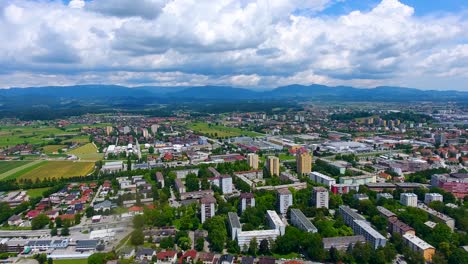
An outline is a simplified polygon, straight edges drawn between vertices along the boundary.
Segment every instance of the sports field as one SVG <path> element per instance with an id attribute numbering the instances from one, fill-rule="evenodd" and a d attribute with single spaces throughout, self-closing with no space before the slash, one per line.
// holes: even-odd
<path id="1" fill-rule="evenodd" d="M 206 134 L 212 137 L 235 137 L 243 135 L 246 136 L 250 136 L 254 137 L 258 136 L 262 136 L 262 134 L 256 132 L 239 129 L 240 128 L 227 127 L 220 125 L 211 124 L 205 123 L 197 122 L 189 125 L 189 129 L 190 129 L 203 134 Z"/>
<path id="2" fill-rule="evenodd" d="M 24 172 L 20 172 L 17 178 L 20 179 L 29 179 L 34 180 L 38 178 L 40 179 L 49 178 L 67 178 L 77 176 L 86 176 L 94 170 L 94 162 L 87 162 L 65 161 L 48 161 L 41 163 L 41 165 L 30 170 Z"/>
<path id="3" fill-rule="evenodd" d="M 67 154 L 71 154 L 75 155 L 82 160 L 90 160 L 94 161 L 103 159 L 103 153 L 99 153 L 96 151 L 98 151 L 95 145 L 91 143 L 88 143 L 75 149 L 70 150 Z"/>

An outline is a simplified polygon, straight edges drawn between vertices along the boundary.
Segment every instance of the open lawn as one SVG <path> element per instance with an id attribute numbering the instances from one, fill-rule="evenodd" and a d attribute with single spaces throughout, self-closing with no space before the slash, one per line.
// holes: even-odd
<path id="1" fill-rule="evenodd" d="M 31 161 L 0 161 L 0 175 L 15 168 L 22 166 L 30 162 Z"/>
<path id="2" fill-rule="evenodd" d="M 220 125 L 219 125 L 197 122 L 198 123 L 193 123 L 188 126 L 188 128 L 195 131 L 200 133 L 209 135 L 211 137 L 235 137 L 243 135 L 246 136 L 250 136 L 254 137 L 258 136 L 262 136 L 262 134 L 256 132 L 239 129 L 240 128 L 227 127 Z"/>
<path id="3" fill-rule="evenodd" d="M 62 149 L 67 147 L 67 145 L 47 145 L 43 147 L 43 153 L 50 154 L 56 152 L 58 152 L 59 149 Z"/>
<path id="4" fill-rule="evenodd" d="M 94 168 L 94 162 L 86 162 L 64 161 L 47 161 L 39 166 L 18 176 L 19 179 L 29 179 L 34 180 L 38 178 L 40 179 L 49 178 L 67 178 L 77 176 L 85 176 L 92 172 Z"/>
<path id="5" fill-rule="evenodd" d="M 50 187 L 45 187 L 43 188 L 29 189 L 28 188 L 27 193 L 30 197 L 30 198 L 34 198 L 41 197 L 43 192 L 50 189 Z"/>
<path id="6" fill-rule="evenodd" d="M 99 160 L 103 159 L 103 153 L 99 153 L 96 151 L 98 151 L 95 145 L 91 143 L 88 143 L 75 149 L 73 149 L 66 153 L 75 155 L 78 157 L 82 160 Z"/>
<path id="7" fill-rule="evenodd" d="M 50 141 L 52 137 L 58 134 L 63 134 L 64 131 L 53 127 L 39 127 L 41 126 L 33 127 L 20 127 L 4 126 L 0 128 L 0 147 L 13 146 L 20 144 L 26 143 L 31 144 L 38 144 Z"/>
<path id="8" fill-rule="evenodd" d="M 86 264 L 88 263 L 87 258 L 82 258 L 84 259 L 61 259 L 53 260 L 53 264 Z"/>

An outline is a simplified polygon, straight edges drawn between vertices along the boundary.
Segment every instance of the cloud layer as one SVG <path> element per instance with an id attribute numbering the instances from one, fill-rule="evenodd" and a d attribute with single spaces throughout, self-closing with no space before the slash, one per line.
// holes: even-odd
<path id="1" fill-rule="evenodd" d="M 463 13 L 443 14 L 422 17 L 414 15 L 414 9 L 395 0 L 383 0 L 370 10 L 362 11 L 357 10 L 340 16 L 323 15 L 322 11 L 339 1 L 327 0 L 218 0 L 96 0 L 92 1 L 72 0 L 68 4 L 58 1 L 5 0 L 0 3 L 0 87 L 44 85 L 63 85 L 83 83 L 102 83 L 132 85 L 232 85 L 246 87 L 270 87 L 295 83 L 305 84 L 354 85 L 358 86 L 397 85 L 423 88 L 468 90 L 468 42 L 468 19 Z M 427 79 L 434 79 L 437 86 L 431 86 Z"/>

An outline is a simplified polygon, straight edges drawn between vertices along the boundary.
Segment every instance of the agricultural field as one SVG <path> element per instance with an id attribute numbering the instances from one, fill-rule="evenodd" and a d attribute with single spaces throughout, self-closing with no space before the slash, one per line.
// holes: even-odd
<path id="1" fill-rule="evenodd" d="M 33 127 L 20 127 L 4 126 L 0 128 L 0 147 L 14 146 L 16 145 L 25 143 L 30 144 L 39 144 L 50 141 L 52 137 L 58 134 L 63 134 L 64 131 L 53 127 L 39 127 L 41 126 Z"/>
<path id="2" fill-rule="evenodd" d="M 13 169 L 19 167 L 28 163 L 30 162 L 28 161 L 0 161 L 0 175 Z"/>
<path id="3" fill-rule="evenodd" d="M 55 153 L 53 152 L 58 152 L 58 150 L 62 149 L 67 147 L 67 145 L 47 145 L 43 147 L 43 153 L 50 154 Z"/>
<path id="4" fill-rule="evenodd" d="M 20 172 L 20 175 L 18 175 L 17 179 L 29 179 L 34 180 L 38 178 L 40 179 L 49 178 L 65 178 L 77 176 L 86 176 L 94 170 L 95 162 L 86 162 L 64 161 L 48 161 L 41 163 L 41 165 L 25 172 Z"/>
<path id="5" fill-rule="evenodd" d="M 24 173 L 34 169 L 38 167 L 44 163 L 44 161 L 42 161 L 36 160 L 38 161 L 33 161 L 22 164 L 20 164 L 17 166 L 6 171 L 1 174 L 0 175 L 0 180 L 4 180 L 15 179 Z"/>
<path id="6" fill-rule="evenodd" d="M 98 150 L 95 145 L 91 143 L 88 143 L 75 149 L 73 149 L 67 152 L 67 154 L 72 154 L 76 156 L 82 160 L 92 160 L 94 161 L 103 159 L 104 154 L 103 153 L 99 153 L 97 152 Z"/>
<path id="7" fill-rule="evenodd" d="M 74 136 L 73 138 L 62 141 L 65 143 L 70 143 L 68 142 L 75 143 L 89 143 L 89 136 L 83 135 L 77 135 L 79 136 Z"/>
<path id="8" fill-rule="evenodd" d="M 239 129 L 240 128 L 227 127 L 220 125 L 219 125 L 197 122 L 198 123 L 193 123 L 188 126 L 188 128 L 197 132 L 204 134 L 206 134 L 212 137 L 235 137 L 243 135 L 246 136 L 250 136 L 254 137 L 258 136 L 262 136 L 262 134 L 256 132 Z"/>

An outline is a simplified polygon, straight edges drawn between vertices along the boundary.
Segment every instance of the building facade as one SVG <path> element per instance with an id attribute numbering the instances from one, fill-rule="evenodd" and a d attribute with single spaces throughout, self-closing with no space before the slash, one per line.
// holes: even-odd
<path id="1" fill-rule="evenodd" d="M 259 169 L 258 168 L 259 158 L 257 154 L 253 153 L 249 153 L 248 155 L 247 153 L 247 162 L 249 166 L 255 170 Z"/>
<path id="2" fill-rule="evenodd" d="M 292 204 L 293 206 L 293 200 L 292 193 L 287 189 L 281 189 L 277 190 L 277 208 L 279 212 L 283 215 L 286 215 L 288 209 Z"/>
<path id="3" fill-rule="evenodd" d="M 269 173 L 273 176 L 279 176 L 280 172 L 280 161 L 278 157 L 272 156 L 268 156 L 266 162 L 266 167 Z"/>
<path id="4" fill-rule="evenodd" d="M 213 196 L 209 195 L 207 195 L 200 200 L 201 204 L 201 223 L 203 223 L 208 219 L 212 218 L 215 214 L 215 208 L 216 200 Z"/>
<path id="5" fill-rule="evenodd" d="M 418 199 L 417 195 L 413 193 L 401 193 L 400 198 L 400 203 L 405 206 L 413 207 L 417 207 L 417 203 Z"/>
<path id="6" fill-rule="evenodd" d="M 298 175 L 306 175 L 310 173 L 311 173 L 312 167 L 312 156 L 308 153 L 306 152 L 296 153 L 296 161 L 297 171 Z"/>
<path id="7" fill-rule="evenodd" d="M 318 230 L 311 222 L 303 213 L 301 210 L 297 209 L 291 209 L 291 221 L 292 225 L 302 230 L 307 232 L 314 233 L 318 232 Z"/>
<path id="8" fill-rule="evenodd" d="M 329 194 L 327 189 L 323 187 L 314 187 L 312 191 L 312 205 L 316 207 L 317 208 L 328 208 L 329 206 Z"/>

